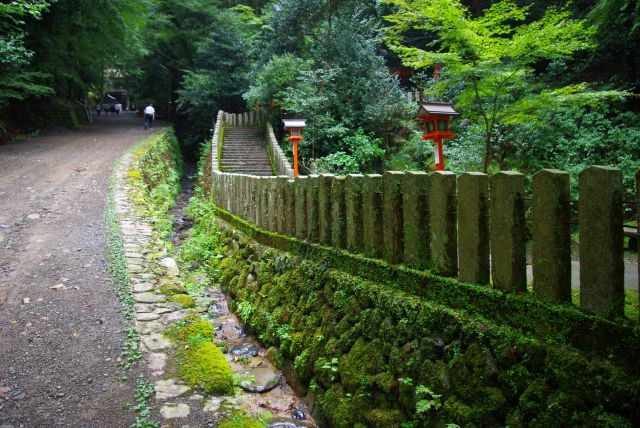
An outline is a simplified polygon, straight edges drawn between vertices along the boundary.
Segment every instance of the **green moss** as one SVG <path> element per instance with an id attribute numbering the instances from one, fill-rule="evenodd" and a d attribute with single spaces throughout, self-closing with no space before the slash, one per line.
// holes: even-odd
<path id="1" fill-rule="evenodd" d="M 171 302 L 175 302 L 181 304 L 183 308 L 191 308 L 195 307 L 195 300 L 190 296 L 186 294 L 175 294 L 169 298 L 170 303 Z"/>
<path id="2" fill-rule="evenodd" d="M 369 376 L 377 374 L 383 369 L 384 359 L 381 350 L 381 342 L 377 339 L 367 343 L 362 339 L 358 339 L 349 352 L 340 362 L 340 373 L 343 385 L 350 389 L 355 389 L 362 383 L 368 380 Z"/>
<path id="3" fill-rule="evenodd" d="M 401 411 L 397 410 L 381 409 L 373 409 L 366 415 L 366 419 L 369 423 L 371 428 L 395 428 L 400 427 L 401 423 L 406 420 L 405 414 L 404 416 Z"/>
<path id="4" fill-rule="evenodd" d="M 176 282 L 166 282 L 160 286 L 160 293 L 167 295 L 182 294 L 186 294 L 187 292 L 186 288 L 183 285 Z"/>
<path id="5" fill-rule="evenodd" d="M 229 421 L 223 422 L 216 427 L 218 428 L 264 428 L 264 425 L 256 420 L 246 419 L 236 421 Z"/>
<path id="6" fill-rule="evenodd" d="M 203 319 L 198 315 L 194 313 L 187 316 L 180 322 L 174 325 L 167 334 L 170 338 L 179 344 L 188 344 L 189 338 L 196 337 L 212 341 L 215 337 L 215 333 L 212 325 L 207 321 Z"/>
<path id="7" fill-rule="evenodd" d="M 231 394 L 233 391 L 233 377 L 231 369 L 224 355 L 219 348 L 210 342 L 199 343 L 191 346 L 184 351 L 178 371 L 179 376 L 191 385 L 204 391 L 211 394 Z"/>
<path id="8" fill-rule="evenodd" d="M 640 411 L 634 407 L 640 383 L 636 369 L 625 364 L 637 349 L 634 332 L 626 326 L 583 315 L 573 308 L 546 306 L 525 296 L 504 296 L 498 292 L 375 261 L 326 249 L 259 230 L 226 213 L 220 214 L 252 237 L 277 249 L 266 249 L 229 227 L 222 231 L 211 228 L 222 256 L 214 275 L 235 302 L 253 308 L 249 318 L 252 328 L 269 344 L 284 346 L 277 356 L 291 359 L 297 374 L 311 382 L 324 427 L 373 426 L 372 414 L 392 427 L 397 422 L 419 421 L 418 426 L 442 426 L 451 421 L 463 426 L 573 426 L 591 420 L 640 422 Z M 416 416 L 416 408 L 418 384 L 431 389 L 438 404 Z M 603 403 L 595 414 L 591 403 Z M 245 280 L 249 271 L 256 280 Z"/>

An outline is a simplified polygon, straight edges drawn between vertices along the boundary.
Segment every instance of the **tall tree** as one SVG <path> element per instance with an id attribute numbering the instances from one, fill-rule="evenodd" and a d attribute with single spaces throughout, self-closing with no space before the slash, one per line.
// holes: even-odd
<path id="1" fill-rule="evenodd" d="M 32 59 L 34 52 L 25 46 L 25 25 L 27 20 L 39 20 L 49 7 L 52 1 L 35 1 L 17 0 L 9 3 L 0 3 L 0 112 L 7 107 L 11 101 L 21 101 L 29 97 L 49 95 L 53 92 L 47 81 L 48 75 L 41 72 L 28 70 L 28 66 Z M 0 134 L 4 129 L 4 125 L 0 120 Z"/>
<path id="2" fill-rule="evenodd" d="M 529 6 L 520 7 L 510 0 L 500 0 L 474 16 L 457 0 L 386 0 L 397 7 L 397 12 L 387 17 L 392 24 L 389 43 L 408 67 L 425 70 L 439 64 L 445 65 L 441 81 L 430 86 L 432 97 L 442 96 L 449 89 L 456 97 L 456 103 L 464 112 L 465 116 L 481 123 L 484 130 L 484 170 L 488 170 L 497 142 L 496 128 L 502 124 L 511 124 L 535 119 L 536 110 L 555 104 L 594 100 L 594 98 L 621 95 L 615 92 L 589 93 L 587 85 L 573 85 L 561 88 L 554 88 L 543 84 L 536 77 L 536 68 L 555 60 L 569 59 L 577 51 L 589 49 L 593 46 L 591 39 L 593 31 L 584 21 L 571 19 L 569 11 L 550 7 L 539 20 L 531 20 L 528 15 Z M 404 33 L 416 29 L 434 38 L 426 47 L 402 38 Z"/>

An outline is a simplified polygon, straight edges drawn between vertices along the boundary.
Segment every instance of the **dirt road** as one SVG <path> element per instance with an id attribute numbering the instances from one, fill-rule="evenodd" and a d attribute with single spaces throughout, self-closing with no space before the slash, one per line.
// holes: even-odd
<path id="1" fill-rule="evenodd" d="M 0 145 L 0 426 L 31 427 L 127 427 L 133 421 L 132 412 L 126 409 L 126 403 L 133 400 L 135 383 L 120 380 L 125 373 L 117 367 L 123 339 L 124 320 L 120 313 L 121 305 L 116 296 L 108 273 L 104 239 L 105 227 L 104 213 L 112 167 L 121 154 L 149 133 L 143 129 L 141 120 L 128 114 L 117 117 L 100 117 L 96 123 L 77 130 L 57 130 L 22 142 Z"/>

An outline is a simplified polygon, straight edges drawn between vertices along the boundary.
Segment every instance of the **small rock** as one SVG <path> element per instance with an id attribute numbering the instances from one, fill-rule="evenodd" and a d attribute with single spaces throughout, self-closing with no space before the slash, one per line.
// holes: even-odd
<path id="1" fill-rule="evenodd" d="M 224 398 L 218 397 L 214 397 L 207 401 L 203 409 L 204 412 L 218 412 L 221 406 L 223 399 Z"/>
<path id="2" fill-rule="evenodd" d="M 258 348 L 256 345 L 249 343 L 245 343 L 234 347 L 230 349 L 230 353 L 236 357 L 254 357 L 258 355 Z"/>
<path id="3" fill-rule="evenodd" d="M 153 334 L 142 337 L 142 342 L 146 348 L 152 351 L 160 350 L 167 348 L 171 346 L 171 342 L 160 334 Z"/>
<path id="4" fill-rule="evenodd" d="M 132 288 L 134 293 L 142 293 L 152 291 L 154 287 L 153 284 L 147 283 L 135 283 Z"/>
<path id="5" fill-rule="evenodd" d="M 138 303 L 157 303 L 165 301 L 165 297 L 160 295 L 156 295 L 155 293 L 147 292 L 144 293 L 134 294 L 134 300 Z"/>
<path id="6" fill-rule="evenodd" d="M 170 403 L 164 405 L 160 410 L 161 415 L 166 419 L 179 418 L 183 418 L 188 416 L 190 412 L 189 406 L 185 404 L 176 404 Z"/>
<path id="7" fill-rule="evenodd" d="M 10 228 L 10 226 L 6 224 L 0 224 L 0 229 L 6 229 Z"/>
<path id="8" fill-rule="evenodd" d="M 150 371 L 155 371 L 164 370 L 167 358 L 167 355 L 163 353 L 148 353 L 146 356 L 147 361 L 147 365 Z"/>
<path id="9" fill-rule="evenodd" d="M 24 304 L 29 304 L 30 302 L 30 298 L 26 297 L 25 298 L 24 297 L 22 301 L 23 303 Z"/>
<path id="10" fill-rule="evenodd" d="M 60 283 L 50 287 L 49 288 L 55 291 L 62 291 L 67 290 L 67 288 L 64 284 Z"/>
<path id="11" fill-rule="evenodd" d="M 156 399 L 161 400 L 178 397 L 188 391 L 190 387 L 183 385 L 177 385 L 175 379 L 167 379 L 156 382 L 155 387 L 156 395 Z"/>
<path id="12" fill-rule="evenodd" d="M 300 409 L 296 409 L 292 414 L 292 418 L 296 420 L 305 420 L 306 418 L 306 417 L 305 413 L 301 410 Z"/>
<path id="13" fill-rule="evenodd" d="M 40 215 L 38 214 L 29 214 L 27 217 L 28 219 L 35 220 L 40 218 Z"/>
<path id="14" fill-rule="evenodd" d="M 273 369 L 266 367 L 258 367 L 248 371 L 241 372 L 241 376 L 248 378 L 240 382 L 239 385 L 242 389 L 248 392 L 259 393 L 266 392 L 276 387 L 281 382 L 282 374 Z"/>
<path id="15" fill-rule="evenodd" d="M 162 259 L 157 263 L 161 266 L 166 268 L 169 275 L 175 276 L 179 276 L 179 269 L 177 263 L 174 258 L 168 257 L 163 259 Z"/>
<path id="16" fill-rule="evenodd" d="M 160 315 L 156 313 L 137 313 L 135 316 L 136 320 L 142 322 L 154 321 L 160 318 Z"/>

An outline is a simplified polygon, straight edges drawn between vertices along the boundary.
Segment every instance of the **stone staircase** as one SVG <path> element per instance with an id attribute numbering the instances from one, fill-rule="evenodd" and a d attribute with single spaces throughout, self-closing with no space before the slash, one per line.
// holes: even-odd
<path id="1" fill-rule="evenodd" d="M 237 173 L 260 176 L 271 176 L 275 175 L 271 166 L 270 160 L 265 145 L 264 127 L 225 127 L 222 145 L 222 154 L 219 167 L 222 171 L 232 173 Z"/>

